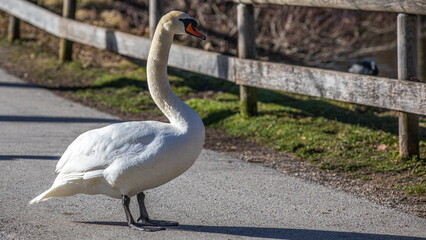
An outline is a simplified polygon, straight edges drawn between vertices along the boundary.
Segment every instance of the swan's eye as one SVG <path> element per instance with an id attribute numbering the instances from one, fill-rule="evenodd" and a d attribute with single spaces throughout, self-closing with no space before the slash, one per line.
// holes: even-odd
<path id="1" fill-rule="evenodd" d="M 197 27 L 198 23 L 194 20 L 192 20 L 191 23 L 194 28 Z"/>
<path id="2" fill-rule="evenodd" d="M 191 24 L 192 24 L 193 27 L 197 27 L 198 23 L 193 19 L 181 19 L 183 18 L 179 19 L 180 21 L 184 23 L 185 28 L 189 27 L 187 26 Z"/>

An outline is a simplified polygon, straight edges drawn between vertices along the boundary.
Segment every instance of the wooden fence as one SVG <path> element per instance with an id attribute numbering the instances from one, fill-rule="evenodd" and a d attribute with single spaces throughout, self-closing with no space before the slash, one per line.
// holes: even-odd
<path id="1" fill-rule="evenodd" d="M 241 85 L 242 109 L 244 114 L 251 115 L 256 114 L 256 88 L 271 89 L 384 108 L 401 112 L 400 121 L 400 152 L 401 156 L 419 155 L 419 115 L 426 115 L 426 83 L 409 81 L 418 78 L 417 16 L 412 14 L 426 14 L 426 0 L 401 0 L 397 1 L 371 0 L 354 1 L 350 0 L 330 1 L 300 0 L 227 0 L 238 3 L 238 19 L 239 39 L 238 44 L 239 58 L 173 44 L 168 62 L 170 66 L 219 78 Z M 251 60 L 255 58 L 254 33 L 253 26 L 255 22 L 252 3 L 262 3 L 351 9 L 398 12 L 398 65 L 399 79 L 394 79 L 354 74 L 285 64 Z M 0 9 L 11 14 L 9 38 L 13 39 L 19 37 L 19 19 L 20 19 L 61 38 L 112 51 L 119 54 L 139 59 L 147 60 L 150 44 L 150 39 L 91 25 L 73 20 L 67 9 L 72 9 L 76 0 L 64 0 L 64 13 L 63 17 L 24 0 L 14 0 L 12 1 L 0 1 Z M 163 5 L 162 0 L 150 0 L 150 30 L 154 26 L 163 12 Z"/>

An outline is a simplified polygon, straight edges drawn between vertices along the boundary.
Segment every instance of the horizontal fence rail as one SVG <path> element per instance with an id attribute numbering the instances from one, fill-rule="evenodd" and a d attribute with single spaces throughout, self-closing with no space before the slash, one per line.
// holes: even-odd
<path id="1" fill-rule="evenodd" d="M 334 8 L 355 10 L 374 11 L 392 12 L 412 14 L 426 15 L 426 0 L 227 0 L 227 1 L 236 3 L 253 4 L 266 4 L 285 5 L 289 5 L 311 7 L 315 7 Z"/>
<path id="2" fill-rule="evenodd" d="M 235 62 L 236 83 L 270 89 L 278 90 L 331 99 L 380 107 L 390 109 L 421 114 L 425 115 L 426 109 L 426 84 L 400 80 L 347 73 L 321 69 L 257 61 L 249 60 L 240 60 Z"/>
<path id="3" fill-rule="evenodd" d="M 169 59 L 169 66 L 203 74 L 227 80 L 239 84 L 250 86 L 283 91 L 367 105 L 422 115 L 426 115 L 426 83 L 401 80 L 340 72 L 315 68 L 297 66 L 285 64 L 243 59 L 205 51 L 193 48 L 173 44 Z M 16 0 L 12 1 L 0 1 L 0 9 L 56 36 L 95 47 L 112 51 L 122 55 L 144 60 L 147 59 L 151 41 L 147 38 L 95 26 L 62 17 L 24 0 Z M 417 4 L 419 9 L 425 12 L 424 1 L 397 1 L 408 3 Z M 246 1 L 250 2 L 298 2 L 324 2 L 330 5 L 332 1 Z M 391 6 L 396 1 L 387 1 Z M 338 2 L 348 3 L 353 1 L 342 1 Z M 364 6 L 360 2 L 358 6 Z M 383 7 L 383 11 L 388 9 Z"/>

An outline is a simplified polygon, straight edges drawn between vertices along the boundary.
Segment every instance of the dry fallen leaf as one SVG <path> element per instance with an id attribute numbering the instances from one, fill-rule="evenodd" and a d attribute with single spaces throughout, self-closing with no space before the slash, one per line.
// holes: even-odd
<path id="1" fill-rule="evenodd" d="M 378 144 L 377 150 L 380 151 L 384 151 L 387 147 L 387 145 L 385 144 L 380 144 L 379 146 Z"/>

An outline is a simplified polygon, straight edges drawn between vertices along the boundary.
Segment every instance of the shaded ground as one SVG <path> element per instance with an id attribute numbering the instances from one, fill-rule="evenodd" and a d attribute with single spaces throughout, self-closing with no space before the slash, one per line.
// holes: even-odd
<path id="1" fill-rule="evenodd" d="M 409 194 L 404 190 L 394 188 L 392 173 L 380 174 L 376 174 L 373 181 L 365 181 L 351 177 L 346 172 L 338 172 L 318 169 L 318 166 L 312 165 L 311 163 L 298 158 L 290 154 L 275 151 L 265 146 L 260 145 L 251 140 L 227 135 L 222 131 L 214 128 L 207 128 L 205 148 L 224 153 L 245 161 L 261 164 L 289 174 L 309 180 L 317 182 L 329 187 L 338 189 L 364 197 L 379 203 L 405 211 L 410 212 L 422 217 L 426 217 L 425 202 L 425 197 Z M 0 48 L 0 54 L 3 56 L 0 60 L 0 67 L 34 84 L 49 88 L 57 94 L 112 114 L 118 116 L 124 120 L 155 120 L 166 121 L 164 116 L 150 112 L 146 112 L 135 114 L 127 112 L 123 112 L 116 108 L 107 108 L 92 101 L 82 98 L 73 97 L 70 93 L 89 84 L 83 78 L 79 81 L 75 81 L 75 76 L 65 76 L 53 79 L 38 78 L 28 70 L 29 66 L 24 63 L 14 63 L 7 60 L 12 56 L 7 48 Z M 120 61 L 120 57 L 110 53 L 98 51 L 92 55 L 97 58 L 97 62 L 107 59 L 110 61 Z M 212 94 L 208 90 L 197 94 L 207 98 Z"/>
<path id="2" fill-rule="evenodd" d="M 266 60 L 270 58 L 276 60 L 297 62 L 301 59 L 324 62 L 333 61 L 349 53 L 359 53 L 354 49 L 373 51 L 378 50 L 368 45 L 374 37 L 378 42 L 376 44 L 387 47 L 394 45 L 395 14 L 382 14 L 343 10 L 335 11 L 323 9 L 307 9 L 296 7 L 286 7 L 276 6 L 268 7 L 256 6 L 257 13 L 263 16 L 260 20 L 267 23 L 272 22 L 279 23 L 272 29 L 266 28 L 258 30 L 258 37 L 260 58 Z M 321 183 L 330 187 L 344 190 L 405 211 L 412 212 L 422 217 L 426 217 L 426 195 L 408 194 L 406 189 L 395 189 L 395 183 L 402 179 L 407 182 L 414 181 L 412 176 L 401 176 L 401 173 L 377 173 L 368 181 L 357 179 L 345 172 L 322 170 L 316 165 L 298 158 L 291 154 L 276 151 L 256 143 L 252 140 L 229 136 L 219 129 L 207 128 L 206 148 L 225 153 L 246 161 L 262 164 L 293 175 Z M 59 77 L 55 75 L 55 67 L 51 68 L 50 78 L 39 77 L 32 72 L 28 62 L 7 61 L 12 55 L 7 53 L 8 49 L 2 48 L 0 63 L 1 67 L 29 82 L 49 88 L 57 94 L 76 101 L 115 115 L 125 120 L 144 120 L 149 119 L 167 121 L 161 114 L 146 112 L 135 114 L 122 111 L 115 107 L 108 107 L 84 98 L 78 98 L 72 93 L 92 84 L 85 79 L 74 76 L 69 72 Z M 77 13 L 77 19 L 92 24 L 133 33 L 139 35 L 147 35 L 147 1 L 142 0 L 134 1 L 84 1 Z M 233 14 L 221 14 L 222 9 L 235 13 L 235 4 L 203 2 L 191 6 L 199 6 L 200 12 L 188 9 L 189 1 L 178 1 L 180 10 L 187 10 L 198 19 L 212 40 L 208 46 L 206 42 L 194 41 L 185 44 L 196 46 L 209 50 L 235 54 L 236 24 Z M 85 67 L 114 64 L 121 61 L 122 57 L 77 44 L 75 44 L 74 58 L 79 60 Z M 24 41 L 36 40 L 42 50 L 34 55 L 29 54 L 29 60 L 45 51 L 56 52 L 58 46 L 57 41 L 41 31 L 23 24 L 22 29 L 26 37 Z M 62 1 L 37 1 L 59 14 Z M 211 98 L 214 92 L 208 91 L 194 92 L 184 98 Z M 1 13 L 0 24 L 4 33 L 7 28 L 7 18 Z M 289 21 L 293 21 L 291 28 L 283 31 Z M 339 24 L 332 19 L 343 19 L 344 25 Z M 271 37 L 269 31 L 283 34 Z M 370 107 L 360 106 L 361 113 Z M 332 32 L 341 34 L 328 38 Z M 299 35 L 307 37 L 301 42 Z M 277 52 L 286 55 L 284 59 Z M 313 29 L 319 32 L 312 34 Z M 260 46 L 269 46 L 269 49 Z M 282 22 L 275 19 L 280 18 Z"/>
<path id="3" fill-rule="evenodd" d="M 39 240 L 56 239 L 108 239 L 160 239 L 254 239 L 359 240 L 425 240 L 426 232 L 422 231 L 426 223 L 426 219 L 387 208 L 356 196 L 302 180 L 256 164 L 251 164 L 214 151 L 203 150 L 194 165 L 186 172 L 174 180 L 155 189 L 147 191 L 147 208 L 151 218 L 178 221 L 181 225 L 154 233 L 131 230 L 127 225 L 121 201 L 100 195 L 91 196 L 82 194 L 67 198 L 57 198 L 33 205 L 28 205 L 28 201 L 48 188 L 55 178 L 54 169 L 60 155 L 67 145 L 81 133 L 117 121 L 115 117 L 66 100 L 53 94 L 49 91 L 29 85 L 0 69 L 0 131 L 0 167 L 3 171 L 0 175 L 0 203 L 0 239 L 26 239 Z M 133 216 L 138 217 L 137 204 L 134 197 L 130 205 Z"/>

